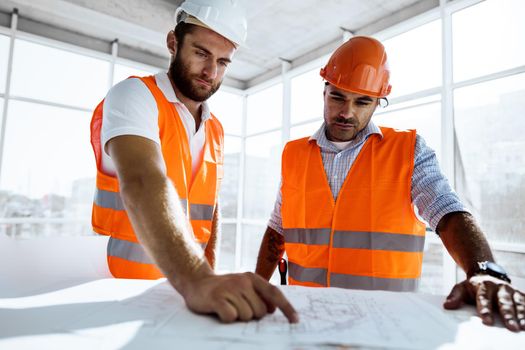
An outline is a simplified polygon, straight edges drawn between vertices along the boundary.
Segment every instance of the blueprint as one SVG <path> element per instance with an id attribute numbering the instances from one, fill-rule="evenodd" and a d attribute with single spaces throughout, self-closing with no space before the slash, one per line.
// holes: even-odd
<path id="1" fill-rule="evenodd" d="M 246 323 L 240 322 L 226 325 L 211 317 L 202 317 L 193 314 L 185 308 L 178 308 L 169 315 L 164 305 L 162 320 L 152 331 L 156 336 L 195 335 L 218 339 L 235 339 L 247 342 L 274 342 L 280 344 L 316 344 L 355 345 L 379 347 L 410 348 L 420 348 L 437 347 L 445 342 L 453 341 L 455 333 L 454 322 L 445 312 L 418 299 L 416 294 L 375 291 L 374 292 L 331 288 L 324 289 L 290 286 L 281 288 L 299 313 L 300 319 L 299 324 L 289 324 L 283 314 L 279 311 L 260 320 Z M 160 294 L 174 295 L 160 285 L 155 289 L 149 291 L 151 300 L 158 299 Z"/>
<path id="2" fill-rule="evenodd" d="M 223 324 L 213 315 L 197 315 L 188 310 L 181 296 L 164 280 L 152 281 L 104 279 L 52 292 L 26 297 L 0 299 L 0 319 L 7 321 L 0 330 L 0 348 L 34 348 L 35 343 L 50 343 L 56 349 L 157 349 L 165 348 L 234 350 L 269 349 L 275 350 L 308 349 L 331 349 L 339 347 L 414 349 L 525 349 L 525 332 L 515 333 L 505 330 L 497 318 L 495 327 L 484 326 L 475 314 L 475 307 L 468 306 L 456 311 L 445 311 L 441 305 L 443 297 L 409 293 L 350 290 L 332 288 L 280 287 L 299 313 L 299 324 L 289 324 L 279 310 L 258 321 Z"/>

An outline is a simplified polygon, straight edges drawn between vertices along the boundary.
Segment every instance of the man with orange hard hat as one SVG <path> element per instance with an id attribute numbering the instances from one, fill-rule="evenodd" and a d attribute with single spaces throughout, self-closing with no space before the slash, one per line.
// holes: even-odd
<path id="1" fill-rule="evenodd" d="M 399 130 L 377 126 L 370 120 L 376 108 L 391 91 L 386 53 L 382 44 L 374 38 L 359 36 L 352 38 L 336 50 L 320 73 L 325 80 L 324 97 L 324 123 L 313 136 L 287 142 L 282 157 L 282 176 L 279 194 L 259 251 L 256 273 L 269 280 L 285 251 L 288 258 L 288 282 L 293 285 L 398 291 L 416 291 L 420 279 L 426 226 L 415 214 L 414 207 L 440 237 L 449 253 L 468 275 L 466 280 L 454 286 L 443 306 L 448 309 L 458 308 L 464 302 L 476 304 L 478 313 L 486 325 L 494 324 L 493 309 L 498 311 L 506 327 L 514 331 L 525 330 L 525 298 L 523 293 L 513 288 L 505 271 L 495 263 L 490 247 L 473 217 L 467 211 L 440 171 L 435 154 L 414 130 Z"/>
<path id="2" fill-rule="evenodd" d="M 237 47 L 245 43 L 247 29 L 246 20 L 236 0 L 186 0 L 176 11 L 176 28 L 167 34 L 167 46 L 172 58 L 169 70 L 152 76 L 127 79 L 114 86 L 95 110 L 91 125 L 91 140 L 97 163 L 96 193 L 93 205 L 92 224 L 95 232 L 110 236 L 107 251 L 108 267 L 113 276 L 119 278 L 155 279 L 165 277 L 183 297 L 189 309 L 202 314 L 215 314 L 224 322 L 256 320 L 279 307 L 291 322 L 298 322 L 297 314 L 280 290 L 253 273 L 222 275 L 214 274 L 215 243 L 219 226 L 218 195 L 223 170 L 224 136 L 222 127 L 218 119 L 210 113 L 206 100 L 217 91 Z"/>

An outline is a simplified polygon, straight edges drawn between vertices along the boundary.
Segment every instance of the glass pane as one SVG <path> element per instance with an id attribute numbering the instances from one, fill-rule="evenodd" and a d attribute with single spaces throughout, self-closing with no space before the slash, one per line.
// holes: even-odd
<path id="1" fill-rule="evenodd" d="M 241 135 L 243 101 L 243 97 L 240 95 L 219 90 L 209 99 L 209 103 L 211 111 L 221 122 L 226 134 Z"/>
<path id="2" fill-rule="evenodd" d="M 262 239 L 267 226 L 260 225 L 256 225 L 242 224 L 242 234 L 241 257 L 241 270 L 250 271 L 255 271 L 258 253 Z"/>
<path id="3" fill-rule="evenodd" d="M 66 219 L 59 223 L 42 221 L 38 223 L 28 222 L 18 222 L 14 223 L 8 222 L 0 222 L 0 235 L 6 235 L 13 238 L 20 239 L 64 236 L 70 236 L 93 235 L 90 217 L 90 215 L 82 220 L 70 220 Z M 8 206 L 14 206 L 23 204 L 17 198 L 7 197 L 2 198 L 2 200 L 9 200 Z M 0 197 L 4 196 L 6 192 L 0 191 Z M 24 221 L 21 219 L 17 221 Z"/>
<path id="4" fill-rule="evenodd" d="M 522 15 L 525 11 L 525 2 L 518 0 L 488 0 L 452 14 L 453 36 L 453 50 L 454 80 L 459 81 L 511 68 L 525 64 L 525 22 Z"/>
<path id="5" fill-rule="evenodd" d="M 236 236 L 236 224 L 221 224 L 221 230 L 220 249 L 218 253 L 217 260 L 217 265 L 216 269 L 220 272 L 228 273 L 234 271 L 235 267 L 235 258 Z"/>
<path id="6" fill-rule="evenodd" d="M 291 79 L 291 122 L 294 123 L 323 117 L 323 93 L 324 85 L 323 80 L 319 73 L 320 68 L 315 69 Z"/>
<path id="7" fill-rule="evenodd" d="M 282 84 L 278 84 L 264 90 L 248 96 L 247 101 L 247 135 L 281 127 L 282 121 Z"/>
<path id="8" fill-rule="evenodd" d="M 525 74 L 521 74 L 459 89 L 455 93 L 455 124 L 459 151 L 456 155 L 456 164 L 460 165 L 456 171 L 456 188 L 476 216 L 489 239 L 511 243 L 525 243 L 525 222 L 522 217 L 525 212 L 525 140 L 524 136 L 525 124 Z"/>
<path id="9" fill-rule="evenodd" d="M 83 222 L 66 225 L 61 225 L 60 228 L 69 232 L 62 233 L 57 231 L 56 234 L 79 234 L 86 231 L 84 224 L 89 226 L 92 201 L 95 185 L 95 168 L 94 159 L 89 141 L 89 129 L 90 115 L 87 113 L 30 103 L 11 100 L 9 105 L 4 154 L 0 184 L 3 205 L 3 211 L 0 215 L 5 218 L 66 218 Z M 19 229 L 43 234 L 49 230 L 57 230 L 59 228 L 42 225 L 41 232 L 36 225 L 30 228 L 20 224 Z"/>
<path id="10" fill-rule="evenodd" d="M 300 125 L 299 126 L 295 126 L 290 129 L 290 139 L 292 140 L 301 138 L 309 136 L 311 136 L 319 129 L 322 124 L 322 121 L 318 121 L 314 122 Z"/>
<path id="11" fill-rule="evenodd" d="M 426 243 L 423 258 L 422 272 L 421 281 L 418 292 L 434 294 L 443 294 L 443 245 L 440 243 Z M 430 234 L 434 235 L 435 233 L 431 232 Z"/>
<path id="12" fill-rule="evenodd" d="M 281 140 L 281 132 L 273 132 L 265 134 L 246 138 L 245 177 L 243 207 L 243 217 L 248 218 L 257 219 L 265 221 L 269 219 L 270 212 L 273 208 L 280 180 Z"/>
<path id="13" fill-rule="evenodd" d="M 388 55 L 388 59 L 391 71 L 391 79 L 392 91 L 389 97 L 393 97 L 407 94 L 441 85 L 442 78 L 441 61 L 442 54 L 441 47 L 441 20 L 436 20 L 384 41 L 384 44 Z"/>
<path id="14" fill-rule="evenodd" d="M 94 109 L 107 92 L 109 71 L 109 62 L 55 48 L 17 39 L 15 43 L 11 87 L 11 95 L 20 96 L 87 108 Z"/>
<path id="15" fill-rule="evenodd" d="M 374 116 L 373 121 L 378 125 L 391 127 L 401 129 L 416 129 L 418 134 L 423 137 L 427 145 L 435 150 L 439 162 L 441 159 L 441 103 L 435 95 L 424 99 L 413 100 L 408 103 L 390 106 L 385 109 L 385 112 Z"/>
<path id="16" fill-rule="evenodd" d="M 237 214 L 238 193 L 240 162 L 241 140 L 239 137 L 225 136 L 225 143 L 224 175 L 222 182 L 219 199 L 220 199 L 221 213 L 223 218 L 236 218 Z"/>
<path id="17" fill-rule="evenodd" d="M 0 93 L 5 93 L 5 87 L 7 75 L 7 70 L 9 54 L 10 38 L 4 35 L 0 35 Z"/>
<path id="18" fill-rule="evenodd" d="M 156 70 L 152 69 L 142 69 L 125 65 L 119 64 L 115 64 L 114 68 L 113 81 L 113 85 L 131 76 L 135 76 L 142 77 L 156 74 L 160 69 Z"/>

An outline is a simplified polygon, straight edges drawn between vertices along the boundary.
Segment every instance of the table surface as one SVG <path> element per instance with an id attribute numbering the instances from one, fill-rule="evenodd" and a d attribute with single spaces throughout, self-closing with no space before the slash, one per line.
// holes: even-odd
<path id="1" fill-rule="evenodd" d="M 279 312 L 258 322 L 241 323 L 225 326 L 210 316 L 198 316 L 187 310 L 181 297 L 164 281 L 101 279 L 83 283 L 57 283 L 55 287 L 48 286 L 42 291 L 34 291 L 15 296 L 4 297 L 0 293 L 0 349 L 66 348 L 83 349 L 143 349 L 147 346 L 158 348 L 229 349 L 273 349 L 393 348 L 488 349 L 496 348 L 525 349 L 525 332 L 513 333 L 503 328 L 500 322 L 492 328 L 482 325 L 473 307 L 468 306 L 456 311 L 444 311 L 441 306 L 444 297 L 412 293 L 396 293 L 296 287 L 284 287 L 283 290 L 294 303 L 301 304 L 300 298 L 316 302 L 326 300 L 338 301 L 341 296 L 345 296 L 340 308 L 328 312 L 336 312 L 329 321 L 334 321 L 331 338 L 320 328 L 321 313 L 313 309 L 312 315 L 300 314 L 303 330 L 308 329 L 308 333 L 293 333 L 282 320 L 283 316 Z M 366 325 L 363 301 L 374 301 L 372 308 L 382 308 L 381 313 L 391 308 L 398 320 L 384 328 L 387 333 L 395 323 L 409 325 L 413 334 L 425 335 L 430 341 L 409 343 L 400 338 L 393 337 L 391 343 L 368 341 L 366 335 L 369 330 L 362 328 L 361 336 L 354 337 L 348 328 L 342 327 L 350 306 L 354 315 L 361 314 L 355 330 Z M 437 342 L 427 337 L 434 332 L 442 332 Z M 429 322 L 434 322 L 436 329 L 428 329 Z M 398 304 L 410 299 L 407 307 Z M 405 312 L 396 311 L 396 306 L 404 308 Z M 422 318 L 419 325 L 417 312 L 421 313 Z M 370 338 L 375 333 L 370 328 Z"/>

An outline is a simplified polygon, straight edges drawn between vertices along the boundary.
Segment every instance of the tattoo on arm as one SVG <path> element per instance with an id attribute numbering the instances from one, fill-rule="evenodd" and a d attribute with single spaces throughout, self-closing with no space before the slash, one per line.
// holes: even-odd
<path id="1" fill-rule="evenodd" d="M 266 258 L 266 259 L 269 263 L 273 263 L 277 262 L 280 258 L 284 250 L 284 244 L 285 242 L 284 237 L 276 232 L 272 232 L 269 236 L 268 245 L 268 254 Z"/>

